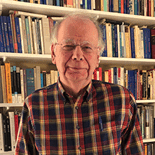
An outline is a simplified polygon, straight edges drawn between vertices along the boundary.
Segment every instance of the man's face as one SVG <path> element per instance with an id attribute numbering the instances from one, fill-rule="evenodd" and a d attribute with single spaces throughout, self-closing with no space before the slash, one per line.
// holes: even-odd
<path id="1" fill-rule="evenodd" d="M 57 37 L 58 43 L 59 44 L 52 45 L 52 62 L 56 65 L 59 72 L 60 80 L 62 83 L 73 82 L 84 82 L 87 84 L 91 81 L 93 72 L 96 67 L 98 67 L 99 58 L 98 41 L 98 33 L 96 28 L 94 24 L 89 20 L 85 20 L 85 21 L 78 19 L 69 18 L 64 21 L 61 24 L 59 28 Z"/>

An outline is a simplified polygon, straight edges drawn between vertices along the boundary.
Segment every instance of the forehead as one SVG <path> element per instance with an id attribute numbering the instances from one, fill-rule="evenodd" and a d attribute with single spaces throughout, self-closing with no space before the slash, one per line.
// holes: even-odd
<path id="1" fill-rule="evenodd" d="M 96 27 L 93 22 L 88 19 L 73 18 L 72 16 L 72 18 L 68 18 L 63 21 L 60 25 L 58 30 L 57 37 L 58 42 L 65 40 L 66 40 L 70 39 L 76 41 L 74 42 L 83 41 L 87 41 L 96 44 L 98 41 L 98 32 Z"/>

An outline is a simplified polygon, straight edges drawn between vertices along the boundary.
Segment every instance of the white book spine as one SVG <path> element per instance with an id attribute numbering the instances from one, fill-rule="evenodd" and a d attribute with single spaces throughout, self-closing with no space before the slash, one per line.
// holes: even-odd
<path id="1" fill-rule="evenodd" d="M 15 123 L 14 116 L 14 112 L 8 112 L 10 121 L 10 129 L 11 141 L 12 151 L 16 150 L 15 149 L 16 138 L 15 137 Z"/>

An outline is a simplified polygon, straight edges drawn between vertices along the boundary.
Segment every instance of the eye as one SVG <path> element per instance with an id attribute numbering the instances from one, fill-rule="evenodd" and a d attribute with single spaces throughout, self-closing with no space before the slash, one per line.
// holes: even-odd
<path id="1" fill-rule="evenodd" d="M 93 51 L 92 47 L 88 45 L 84 45 L 83 47 L 82 45 L 82 50 L 86 52 L 92 52 Z"/>
<path id="2" fill-rule="evenodd" d="M 63 50 L 70 51 L 75 49 L 75 45 L 65 44 L 67 45 L 64 45 L 62 46 Z"/>

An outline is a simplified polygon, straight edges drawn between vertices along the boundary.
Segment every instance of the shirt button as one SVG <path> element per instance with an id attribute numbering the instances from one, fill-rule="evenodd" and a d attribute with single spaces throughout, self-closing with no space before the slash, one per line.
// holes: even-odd
<path id="1" fill-rule="evenodd" d="M 81 150 L 82 150 L 81 146 L 79 146 L 78 149 Z"/>
<path id="2" fill-rule="evenodd" d="M 76 106 L 75 109 L 78 110 L 78 106 Z"/>
<path id="3" fill-rule="evenodd" d="M 75 127 L 78 129 L 80 129 L 80 126 L 78 125 Z"/>

